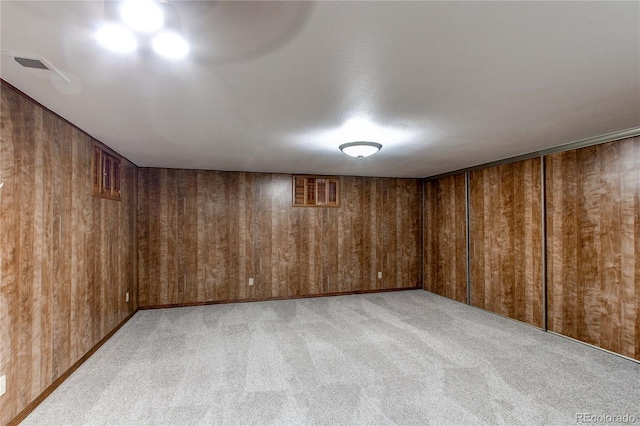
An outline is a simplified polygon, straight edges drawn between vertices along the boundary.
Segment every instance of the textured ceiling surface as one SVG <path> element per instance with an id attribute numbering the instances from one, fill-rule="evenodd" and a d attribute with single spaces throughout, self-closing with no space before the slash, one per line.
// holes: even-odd
<path id="1" fill-rule="evenodd" d="M 104 3 L 97 1 L 1 1 L 0 6 L 2 59 L 0 77 L 100 140 L 140 166 L 377 176 L 425 177 L 640 125 L 640 2 L 238 2 L 174 1 L 193 49 L 186 61 L 168 62 L 142 51 L 127 55 L 113 55 L 97 45 L 93 32 L 104 16 Z M 384 144 L 380 153 L 360 161 L 340 153 L 338 145 L 355 140 L 370 140 Z M 11 58 L 12 54 L 46 59 L 68 80 L 24 69 Z"/>

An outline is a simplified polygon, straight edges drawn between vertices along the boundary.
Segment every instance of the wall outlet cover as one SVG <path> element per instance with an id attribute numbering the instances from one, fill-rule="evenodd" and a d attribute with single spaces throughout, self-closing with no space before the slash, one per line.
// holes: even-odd
<path id="1" fill-rule="evenodd" d="M 6 392 L 6 375 L 4 375 L 0 377 L 0 396 L 5 394 Z"/>
<path id="2" fill-rule="evenodd" d="M 249 278 L 249 286 L 253 286 L 254 284 L 254 280 L 253 278 Z"/>
<path id="3" fill-rule="evenodd" d="M 126 292 L 125 298 L 126 300 L 124 301 L 129 302 L 130 298 L 130 296 L 129 292 Z"/>
<path id="4" fill-rule="evenodd" d="M 381 279 L 382 277 L 382 272 L 380 272 L 382 271 L 378 272 L 378 278 Z"/>

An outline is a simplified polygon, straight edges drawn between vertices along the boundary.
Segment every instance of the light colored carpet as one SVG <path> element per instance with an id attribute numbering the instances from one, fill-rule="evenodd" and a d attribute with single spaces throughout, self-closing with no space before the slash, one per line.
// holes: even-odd
<path id="1" fill-rule="evenodd" d="M 203 424 L 401 424 L 478 424 L 533 425 L 576 424 L 576 413 L 623 415 L 628 413 L 640 417 L 640 364 L 420 290 L 401 292 L 140 311 L 25 420 L 23 425 L 66 424 L 178 425 Z"/>

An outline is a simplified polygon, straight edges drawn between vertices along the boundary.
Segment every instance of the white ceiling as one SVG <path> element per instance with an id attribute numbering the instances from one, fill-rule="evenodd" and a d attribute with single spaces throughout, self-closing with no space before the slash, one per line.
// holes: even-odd
<path id="1" fill-rule="evenodd" d="M 70 82 L 36 76 L 4 54 L 0 69 L 2 78 L 141 166 L 377 176 L 425 177 L 640 125 L 640 1 L 572 2 L 231 2 L 175 1 L 192 48 L 189 60 L 172 63 L 141 53 L 122 57 L 101 50 L 92 35 L 103 14 L 102 1 L 0 1 L 1 49 L 7 53 L 43 57 L 69 78 Z M 373 140 L 385 145 L 378 154 L 360 161 L 338 151 L 339 144 L 355 140 Z"/>

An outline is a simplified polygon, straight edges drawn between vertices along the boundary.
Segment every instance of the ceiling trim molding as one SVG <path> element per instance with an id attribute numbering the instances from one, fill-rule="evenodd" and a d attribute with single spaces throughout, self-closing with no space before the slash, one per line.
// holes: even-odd
<path id="1" fill-rule="evenodd" d="M 635 127 L 622 130 L 563 144 L 557 146 L 520 155 L 477 165 L 449 172 L 424 177 L 423 179 L 430 181 L 463 173 L 470 172 L 494 166 L 506 164 L 538 157 L 542 157 L 556 153 L 610 142 L 640 136 L 640 127 Z"/>

